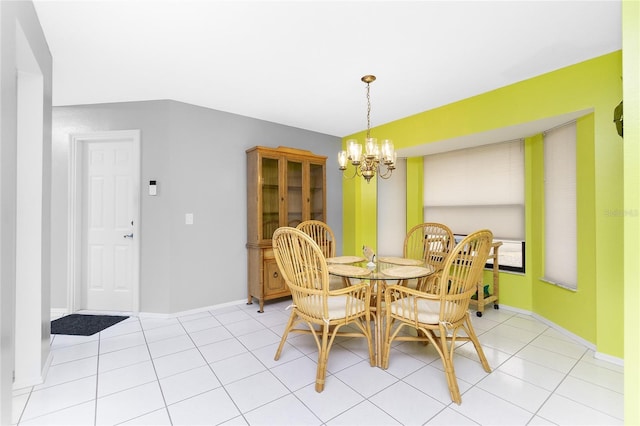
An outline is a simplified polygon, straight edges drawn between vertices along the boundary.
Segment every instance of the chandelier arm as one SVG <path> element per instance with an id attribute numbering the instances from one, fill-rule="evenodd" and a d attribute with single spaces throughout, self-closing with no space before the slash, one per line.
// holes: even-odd
<path id="1" fill-rule="evenodd" d="M 392 174 L 394 169 L 387 167 L 384 173 L 382 173 L 381 168 L 382 167 L 378 167 L 378 174 L 382 179 L 386 179 L 390 178 Z"/>
<path id="2" fill-rule="evenodd" d="M 346 179 L 352 179 L 356 177 L 357 175 L 357 173 L 353 172 L 355 173 L 351 176 L 347 176 L 345 171 L 344 173 L 343 171 L 343 178 Z"/>
<path id="3" fill-rule="evenodd" d="M 362 175 L 361 176 L 360 166 L 356 165 L 353 166 L 354 169 L 353 174 L 350 176 L 347 175 L 347 171 L 346 168 L 343 172 L 343 178 L 348 179 L 352 179 L 356 177 L 361 177 Z"/>

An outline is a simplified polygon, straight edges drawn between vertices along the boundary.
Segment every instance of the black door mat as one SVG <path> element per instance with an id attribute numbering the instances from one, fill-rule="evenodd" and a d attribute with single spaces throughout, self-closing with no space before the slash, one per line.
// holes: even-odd
<path id="1" fill-rule="evenodd" d="M 69 335 L 90 336 L 122 321 L 128 318 L 128 316 L 100 315 L 72 314 L 51 321 L 51 334 Z"/>

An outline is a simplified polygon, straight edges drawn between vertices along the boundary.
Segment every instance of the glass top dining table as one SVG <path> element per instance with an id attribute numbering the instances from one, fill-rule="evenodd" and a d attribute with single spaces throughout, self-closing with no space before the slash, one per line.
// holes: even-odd
<path id="1" fill-rule="evenodd" d="M 328 274 L 344 278 L 364 280 L 370 282 L 372 290 L 371 310 L 374 321 L 374 344 L 377 367 L 382 365 L 383 323 L 384 315 L 383 308 L 383 298 L 386 287 L 390 285 L 406 285 L 411 280 L 424 280 L 436 271 L 422 260 L 388 256 L 377 258 L 375 262 L 368 262 L 363 256 L 339 256 L 327 258 Z"/>

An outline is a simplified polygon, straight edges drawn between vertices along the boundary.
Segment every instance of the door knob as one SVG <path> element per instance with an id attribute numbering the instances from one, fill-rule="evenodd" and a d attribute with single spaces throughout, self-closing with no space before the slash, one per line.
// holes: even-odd
<path id="1" fill-rule="evenodd" d="M 126 238 L 133 238 L 133 233 L 129 233 L 131 234 L 127 234 L 122 237 Z"/>

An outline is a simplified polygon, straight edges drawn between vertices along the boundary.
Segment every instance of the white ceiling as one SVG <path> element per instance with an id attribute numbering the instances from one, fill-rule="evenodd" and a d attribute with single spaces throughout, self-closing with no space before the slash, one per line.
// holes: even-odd
<path id="1" fill-rule="evenodd" d="M 170 99 L 342 137 L 366 128 L 365 84 L 359 80 L 364 74 L 374 74 L 379 79 L 371 85 L 371 126 L 376 126 L 621 49 L 621 1 L 516 1 L 332 1 L 100 0 L 69 1 L 49 0 L 34 3 L 53 57 L 53 102 L 55 106 L 145 100 Z"/>

